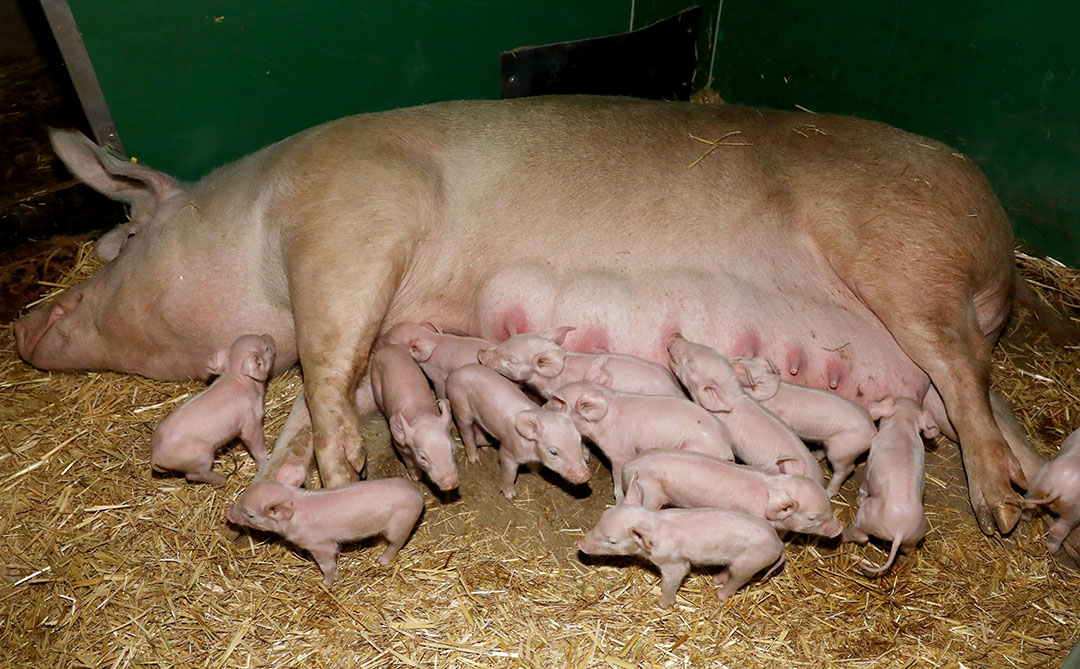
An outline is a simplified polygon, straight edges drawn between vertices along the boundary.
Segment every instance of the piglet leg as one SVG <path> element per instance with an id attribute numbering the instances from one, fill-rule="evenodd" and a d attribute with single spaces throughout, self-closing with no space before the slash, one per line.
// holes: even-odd
<path id="1" fill-rule="evenodd" d="M 323 574 L 323 582 L 326 587 L 329 587 L 336 583 L 339 577 L 338 572 L 337 558 L 339 550 L 339 544 L 332 542 L 326 542 L 308 548 Z"/>
<path id="2" fill-rule="evenodd" d="M 691 565 L 687 562 L 676 562 L 660 565 L 661 579 L 661 596 L 658 603 L 659 607 L 666 609 L 674 605 L 676 598 L 676 594 L 686 576 L 689 572 Z"/>

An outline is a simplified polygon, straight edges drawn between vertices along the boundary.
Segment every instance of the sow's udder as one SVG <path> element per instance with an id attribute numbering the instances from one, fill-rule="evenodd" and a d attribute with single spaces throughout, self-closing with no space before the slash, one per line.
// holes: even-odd
<path id="1" fill-rule="evenodd" d="M 667 365 L 667 343 L 674 332 L 712 346 L 728 357 L 766 357 L 778 367 L 784 380 L 803 385 L 831 389 L 863 404 L 886 395 L 922 397 L 929 379 L 903 352 L 882 324 L 854 296 L 846 299 L 832 287 L 819 287 L 811 276 L 796 284 L 803 291 L 753 283 L 726 273 L 673 270 L 624 273 L 597 271 L 561 273 L 538 266 L 519 265 L 494 271 L 480 284 L 469 328 L 472 334 L 500 343 L 516 333 L 535 332 L 559 325 L 573 325 L 563 344 L 567 350 L 590 353 L 610 352 L 634 355 Z"/>

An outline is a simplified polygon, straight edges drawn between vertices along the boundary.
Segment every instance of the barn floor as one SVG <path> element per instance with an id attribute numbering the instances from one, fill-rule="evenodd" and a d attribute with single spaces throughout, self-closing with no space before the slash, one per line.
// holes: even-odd
<path id="1" fill-rule="evenodd" d="M 884 551 L 800 537 L 788 541 L 786 567 L 767 581 L 754 580 L 723 605 L 716 601 L 706 574 L 692 572 L 671 611 L 658 610 L 659 574 L 636 561 L 592 559 L 576 552 L 576 540 L 611 502 L 611 477 L 596 458 L 592 484 L 576 488 L 559 485 L 555 478 L 522 471 L 515 503 L 505 501 L 494 486 L 495 459 L 489 452 L 477 468 L 461 462 L 461 496 L 443 501 L 426 489 L 427 509 L 416 534 L 388 568 L 375 565 L 377 549 L 365 542 L 341 555 L 341 581 L 326 591 L 313 560 L 272 537 L 242 535 L 235 543 L 227 535 L 223 512 L 254 473 L 244 449 L 232 448 L 219 458 L 218 468 L 231 476 L 228 484 L 218 489 L 150 474 L 148 442 L 153 427 L 200 385 L 157 382 L 119 374 L 42 373 L 18 361 L 10 328 L 0 335 L 0 650 L 9 666 L 60 667 L 191 666 L 459 667 L 820 666 L 1046 667 L 1060 665 L 1080 630 L 1080 572 L 1044 554 L 1044 521 L 1025 522 L 1009 537 L 984 537 L 973 522 L 957 448 L 943 439 L 928 450 L 927 509 L 931 530 L 922 547 L 880 579 L 868 580 L 852 568 L 865 555 L 880 562 Z M 1056 348 L 1020 313 L 996 355 L 995 386 L 1010 397 L 1044 453 L 1050 454 L 1076 420 L 1080 350 Z M 71 284 L 94 264 L 66 273 L 81 255 L 77 237 L 0 256 L 0 289 L 9 318 L 46 287 Z M 301 379 L 292 369 L 269 386 L 266 428 L 270 441 L 279 432 Z M 403 475 L 382 420 L 368 422 L 372 477 Z M 1080 285 L 1071 269 L 1027 270 L 1044 285 Z M 836 507 L 842 520 L 851 521 L 860 471 L 845 486 Z"/>

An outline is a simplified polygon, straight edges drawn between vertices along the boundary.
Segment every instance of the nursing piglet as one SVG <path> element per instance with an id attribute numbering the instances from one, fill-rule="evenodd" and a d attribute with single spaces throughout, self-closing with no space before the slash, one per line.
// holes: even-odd
<path id="1" fill-rule="evenodd" d="M 908 554 L 925 535 L 927 528 L 923 506 L 924 478 L 924 446 L 920 432 L 928 438 L 936 437 L 938 429 L 928 411 L 923 411 L 915 401 L 905 398 L 886 398 L 870 404 L 869 414 L 880 421 L 878 431 L 872 442 L 858 498 L 858 509 L 854 523 L 843 534 L 843 540 L 865 543 L 871 535 L 893 543 L 886 563 L 879 567 L 871 567 L 865 560 L 861 565 L 868 574 L 880 575 L 894 563 L 899 548 Z"/>
<path id="2" fill-rule="evenodd" d="M 277 479 L 251 484 L 225 513 L 229 522 L 277 534 L 312 554 L 323 574 L 323 583 L 329 587 L 338 580 L 337 557 L 342 544 L 380 535 L 385 539 L 388 545 L 376 561 L 381 565 L 388 564 L 407 540 L 424 507 L 423 495 L 405 478 L 394 478 L 364 481 L 330 488 L 307 490 L 301 488 L 307 469 L 300 463 L 294 462 L 281 467 Z"/>
<path id="3" fill-rule="evenodd" d="M 574 484 L 585 483 L 591 476 L 581 438 L 568 416 L 542 409 L 528 398 L 516 384 L 493 371 L 475 363 L 457 369 L 448 376 L 446 387 L 447 395 L 469 462 L 478 462 L 477 443 L 486 443 L 484 431 L 499 440 L 499 468 L 498 481 L 500 490 L 509 501 L 515 497 L 514 485 L 519 465 L 537 461 Z"/>
<path id="4" fill-rule="evenodd" d="M 700 452 L 724 460 L 733 460 L 730 436 L 727 429 L 709 412 L 685 398 L 643 395 L 620 392 L 585 381 L 569 384 L 557 390 L 544 408 L 570 415 L 579 433 L 597 445 L 611 463 L 616 501 L 622 500 L 622 470 L 625 463 L 646 449 L 663 448 Z"/>
<path id="5" fill-rule="evenodd" d="M 833 514 L 827 493 L 820 485 L 803 476 L 766 473 L 751 467 L 693 452 L 655 449 L 643 453 L 627 462 L 622 472 L 623 503 L 657 510 L 668 505 L 684 508 L 717 508 L 744 513 L 767 520 L 778 530 L 782 530 L 836 537 L 843 531 L 843 523 Z"/>
<path id="6" fill-rule="evenodd" d="M 387 418 L 392 436 L 412 480 L 419 481 L 421 469 L 440 490 L 452 490 L 460 484 L 454 460 L 454 444 L 449 429 L 451 418 L 449 406 L 446 400 L 435 401 L 425 377 L 405 346 L 397 344 L 383 344 L 376 349 L 369 365 L 372 390 L 376 404 Z"/>
<path id="7" fill-rule="evenodd" d="M 441 331 L 433 324 L 404 322 L 394 325 L 384 336 L 385 341 L 389 343 L 400 344 L 408 348 L 412 357 L 420 366 L 427 378 L 431 380 L 437 396 L 441 399 L 446 397 L 445 386 L 448 375 L 455 370 L 467 364 L 478 362 L 478 352 L 494 347 L 492 343 L 481 338 L 448 334 Z"/>
<path id="8" fill-rule="evenodd" d="M 731 359 L 741 385 L 750 396 L 782 420 L 803 440 L 822 445 L 832 473 L 827 490 L 830 496 L 837 494 L 844 481 L 854 471 L 856 459 L 868 450 L 876 428 L 868 412 L 860 405 L 831 391 L 803 386 L 781 381 L 779 373 L 766 359 Z"/>
<path id="9" fill-rule="evenodd" d="M 669 340 L 668 347 L 671 369 L 693 399 L 719 419 L 729 430 L 735 455 L 743 462 L 760 468 L 764 471 L 803 475 L 822 486 L 823 478 L 819 465 L 795 432 L 774 414 L 763 407 L 744 391 L 730 362 L 717 351 L 707 346 L 691 342 L 676 333 Z"/>
<path id="10" fill-rule="evenodd" d="M 1080 428 L 1070 434 L 1063 443 L 1057 456 L 1045 465 L 1035 478 L 1028 491 L 1029 503 L 1043 505 L 1058 517 L 1050 527 L 1046 539 L 1047 552 L 1054 553 L 1061 547 L 1063 540 L 1080 524 Z"/>
<path id="11" fill-rule="evenodd" d="M 216 450 L 239 436 L 248 449 L 260 472 L 265 469 L 267 461 L 263 424 L 265 384 L 273 364 L 276 344 L 270 335 L 246 335 L 237 339 L 226 352 L 219 353 L 212 367 L 220 374 L 209 387 L 171 413 L 156 429 L 151 439 L 151 467 L 155 472 L 182 471 L 188 480 L 218 485 L 225 483 L 226 477 L 212 471 Z"/>
<path id="12" fill-rule="evenodd" d="M 566 351 L 560 347 L 567 333 L 575 328 L 561 325 L 542 334 L 522 334 L 513 336 L 493 348 L 479 353 L 479 362 L 512 380 L 524 383 L 537 391 L 545 398 L 549 398 L 555 390 L 570 383 L 585 380 L 608 386 L 618 391 L 649 395 L 685 396 L 672 374 L 662 366 L 633 356 L 614 354 L 585 354 Z"/>
<path id="13" fill-rule="evenodd" d="M 771 565 L 770 574 L 784 563 L 784 547 L 772 526 L 762 519 L 745 514 L 714 509 L 681 509 L 651 510 L 638 506 L 621 504 L 604 512 L 596 526 L 578 541 L 581 552 L 593 555 L 630 555 L 644 558 L 658 567 L 662 576 L 660 608 L 670 608 L 675 602 L 675 595 L 692 565 L 727 565 L 712 580 L 718 587 L 717 596 L 723 602 L 759 571 Z"/>

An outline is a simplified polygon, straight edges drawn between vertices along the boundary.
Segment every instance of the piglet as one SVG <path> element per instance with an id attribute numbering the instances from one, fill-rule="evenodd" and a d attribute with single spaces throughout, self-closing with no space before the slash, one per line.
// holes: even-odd
<path id="1" fill-rule="evenodd" d="M 1057 456 L 1043 467 L 1035 477 L 1028 491 L 1028 503 L 1042 505 L 1058 517 L 1050 527 L 1045 542 L 1048 552 L 1055 553 L 1069 534 L 1080 525 L 1080 428 L 1070 434 L 1064 441 Z"/>
<path id="2" fill-rule="evenodd" d="M 622 469 L 625 463 L 642 451 L 654 448 L 678 449 L 699 452 L 724 460 L 733 460 L 730 436 L 727 429 L 709 412 L 685 398 L 633 394 L 620 392 L 584 380 L 566 385 L 554 393 L 544 408 L 570 415 L 579 433 L 597 445 L 611 463 L 616 502 L 622 499 Z"/>
<path id="3" fill-rule="evenodd" d="M 893 543 L 886 564 L 874 568 L 864 561 L 860 566 L 870 575 L 881 575 L 894 563 L 898 549 L 908 554 L 925 535 L 927 528 L 923 505 L 924 479 L 924 445 L 920 433 L 930 439 L 938 434 L 938 428 L 930 414 L 911 399 L 888 397 L 870 404 L 869 413 L 875 419 L 880 419 L 878 431 L 872 442 L 858 497 L 858 509 L 854 523 L 843 534 L 843 540 L 865 543 L 871 535 Z"/>
<path id="4" fill-rule="evenodd" d="M 404 345 L 397 344 L 383 344 L 376 349 L 369 364 L 371 385 L 376 404 L 387 418 L 393 440 L 406 465 L 410 478 L 419 482 L 421 469 L 441 491 L 451 490 L 458 487 L 459 480 L 454 458 L 454 443 L 449 429 L 451 420 L 450 408 L 446 400 L 435 401 L 425 376 Z"/>
<path id="5" fill-rule="evenodd" d="M 668 347 L 671 369 L 693 399 L 719 419 L 730 431 L 734 451 L 739 460 L 768 472 L 777 472 L 806 476 L 823 486 L 823 476 L 817 462 L 795 432 L 777 416 L 763 407 L 743 390 L 733 366 L 725 357 L 711 347 L 691 342 L 676 333 L 669 340 Z"/>
<path id="6" fill-rule="evenodd" d="M 778 530 L 817 534 L 834 538 L 842 532 L 844 524 L 833 514 L 827 493 L 820 485 L 803 476 L 766 473 L 751 467 L 693 452 L 654 448 L 628 461 L 622 471 L 623 503 L 657 509 L 670 505 L 683 508 L 717 508 L 744 513 L 767 520 Z"/>
<path id="7" fill-rule="evenodd" d="M 420 323 L 402 322 L 394 325 L 384 336 L 384 340 L 389 343 L 400 344 L 408 348 L 412 357 L 420 366 L 426 376 L 431 380 L 437 396 L 441 399 L 446 397 L 445 389 L 446 379 L 451 372 L 467 364 L 478 362 L 478 352 L 494 347 L 492 343 L 484 339 L 445 333 L 429 322 Z"/>
<path id="8" fill-rule="evenodd" d="M 342 544 L 380 535 L 385 539 L 388 545 L 376 561 L 381 565 L 388 564 L 407 540 L 424 507 L 423 495 L 407 479 L 397 478 L 363 481 L 330 488 L 307 490 L 301 488 L 306 472 L 305 465 L 292 461 L 281 468 L 276 479 L 251 484 L 227 510 L 226 517 L 231 523 L 274 533 L 312 554 L 323 574 L 323 582 L 328 588 L 338 580 L 337 557 Z"/>
<path id="9" fill-rule="evenodd" d="M 564 415 L 542 409 L 528 398 L 516 384 L 488 368 L 474 363 L 457 369 L 449 375 L 446 385 L 447 395 L 469 462 L 478 462 L 477 442 L 485 443 L 484 431 L 499 440 L 499 488 L 508 501 L 515 497 L 514 485 L 519 465 L 538 461 L 573 484 L 585 483 L 591 476 L 581 438 L 570 419 Z"/>
<path id="10" fill-rule="evenodd" d="M 221 447 L 239 436 L 256 462 L 258 471 L 263 472 L 268 462 L 263 424 L 265 384 L 273 364 L 276 344 L 270 335 L 246 335 L 237 339 L 227 351 L 219 352 L 212 369 L 220 374 L 208 388 L 186 402 L 167 417 L 156 429 L 151 439 L 151 467 L 155 472 L 182 471 L 188 480 L 218 485 L 225 483 L 226 477 L 212 471 L 215 453 Z"/>
<path id="11" fill-rule="evenodd" d="M 493 348 L 479 353 L 479 362 L 512 380 L 523 383 L 534 389 L 544 398 L 549 398 L 555 390 L 570 383 L 585 380 L 608 386 L 618 391 L 649 395 L 680 397 L 685 396 L 672 374 L 662 366 L 633 356 L 614 354 L 586 354 L 566 351 L 560 347 L 567 333 L 575 328 L 560 326 L 539 334 L 522 334 L 513 336 Z"/>
<path id="12" fill-rule="evenodd" d="M 866 409 L 832 391 L 802 386 L 782 381 L 778 372 L 769 361 L 761 358 L 747 359 L 737 358 L 730 361 L 744 390 L 754 399 L 788 425 L 802 440 L 822 444 L 832 472 L 827 490 L 830 496 L 836 495 L 846 478 L 854 471 L 856 459 L 868 450 L 877 428 Z"/>
<path id="13" fill-rule="evenodd" d="M 766 577 L 784 563 L 784 547 L 772 526 L 762 519 L 741 513 L 714 509 L 677 509 L 653 510 L 626 504 L 621 504 L 604 512 L 596 526 L 578 541 L 581 552 L 593 555 L 630 555 L 644 558 L 658 567 L 662 576 L 660 608 L 670 608 L 675 602 L 675 595 L 692 565 L 727 565 L 713 579 L 714 584 L 720 586 L 716 595 L 723 602 L 759 571 L 771 565 Z"/>

